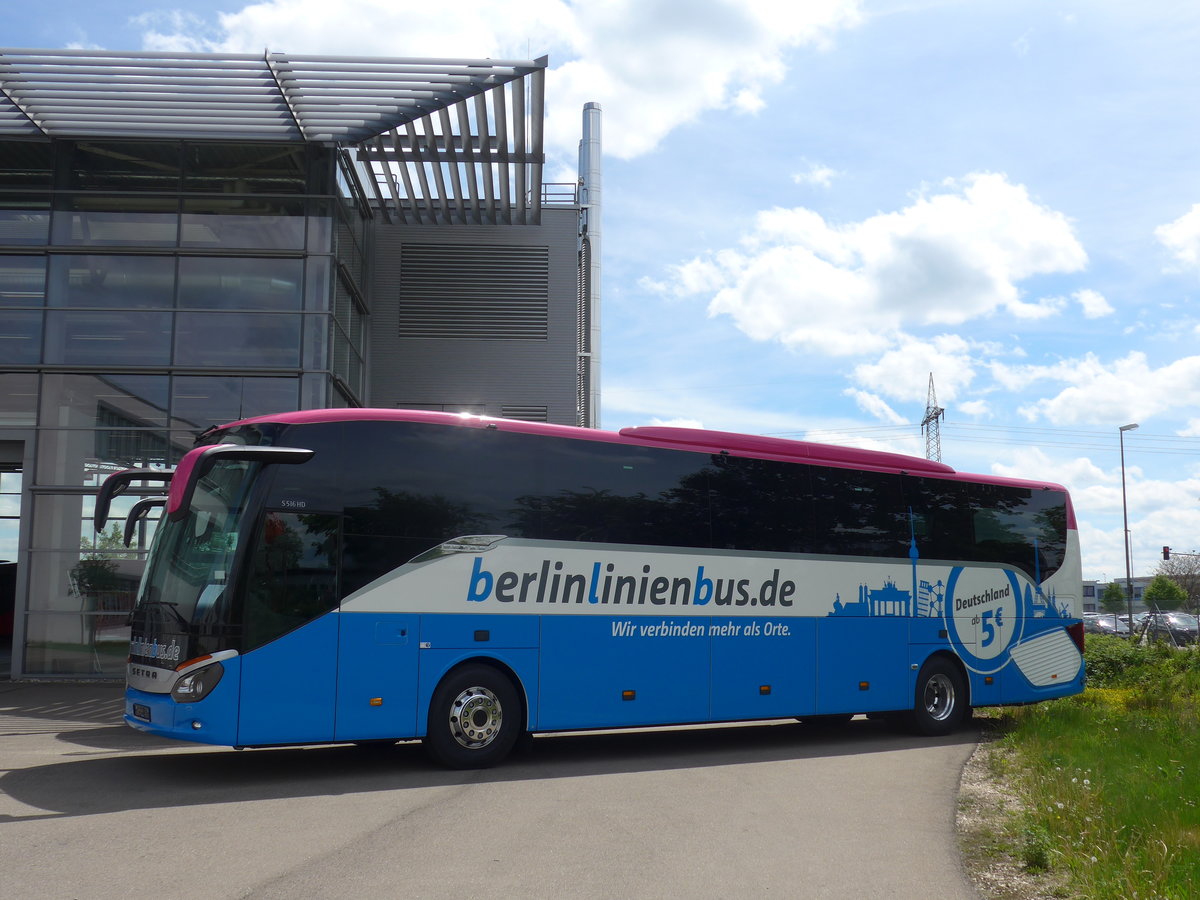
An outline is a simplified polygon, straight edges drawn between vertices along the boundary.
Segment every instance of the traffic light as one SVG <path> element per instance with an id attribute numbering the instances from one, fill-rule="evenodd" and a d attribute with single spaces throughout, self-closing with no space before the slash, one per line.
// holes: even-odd
<path id="1" fill-rule="evenodd" d="M 1162 550 L 1163 560 L 1170 560 L 1170 546 L 1163 546 Z"/>

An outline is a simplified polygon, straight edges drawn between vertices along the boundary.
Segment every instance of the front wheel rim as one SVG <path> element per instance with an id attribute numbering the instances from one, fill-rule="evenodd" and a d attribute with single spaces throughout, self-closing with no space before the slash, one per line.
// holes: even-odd
<path id="1" fill-rule="evenodd" d="M 456 742 L 464 748 L 472 750 L 483 749 L 497 739 L 503 724 L 503 708 L 498 698 L 493 692 L 482 686 L 472 686 L 459 693 L 450 706 L 448 721 L 451 734 Z"/>
<path id="2" fill-rule="evenodd" d="M 924 693 L 924 709 L 931 719 L 941 722 L 950 718 L 954 711 L 955 705 L 955 688 L 953 682 L 947 675 L 939 673 L 932 676 L 926 683 Z"/>

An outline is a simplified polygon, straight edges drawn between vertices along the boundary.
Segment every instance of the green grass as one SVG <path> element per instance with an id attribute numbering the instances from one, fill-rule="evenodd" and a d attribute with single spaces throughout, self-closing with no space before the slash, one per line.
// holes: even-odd
<path id="1" fill-rule="evenodd" d="M 1119 900 L 1150 898 L 1181 900 L 1195 896 L 1200 880 L 1200 652 L 1136 646 L 1118 638 L 1088 637 L 1089 688 L 1083 694 L 1059 701 L 1005 711 L 999 719 L 1005 734 L 998 744 L 1007 763 L 997 772 L 1021 798 L 1022 814 L 1011 826 L 1010 840 L 1027 869 L 1066 872 L 1077 897 Z"/>

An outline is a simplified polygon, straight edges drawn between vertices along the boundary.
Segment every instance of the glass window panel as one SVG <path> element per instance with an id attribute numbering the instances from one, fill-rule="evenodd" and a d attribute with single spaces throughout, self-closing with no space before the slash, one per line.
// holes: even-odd
<path id="1" fill-rule="evenodd" d="M 9 373 L 0 375 L 0 426 L 17 427 L 27 427 L 35 424 L 39 389 L 38 377 L 35 373 L 23 374 Z M 4 478 L 10 477 L 5 473 Z M 4 326 L 0 326 L 1 333 Z M 7 312 L 4 318 L 9 317 Z"/>
<path id="2" fill-rule="evenodd" d="M 79 558 L 80 552 L 85 546 L 82 537 L 81 525 L 83 521 L 85 500 L 95 501 L 80 494 L 49 494 L 41 493 L 34 496 L 33 523 L 31 538 L 31 547 L 36 550 L 48 550 L 71 551 L 74 555 L 64 565 L 69 568 Z M 93 543 L 90 539 L 86 546 L 90 548 Z M 90 510 L 93 503 L 88 503 Z"/>
<path id="3" fill-rule="evenodd" d="M 328 147 L 321 147 L 311 144 L 307 146 L 308 156 L 308 181 L 307 190 L 308 194 L 331 195 L 335 192 L 334 175 L 338 154 L 349 151 Z"/>
<path id="4" fill-rule="evenodd" d="M 356 394 L 356 398 L 360 399 L 364 396 L 363 373 L 363 363 L 361 357 L 356 353 L 351 353 L 349 362 L 350 364 L 348 383 Z"/>
<path id="5" fill-rule="evenodd" d="M 335 326 L 333 330 L 332 351 L 332 372 L 345 382 L 349 382 L 350 357 L 352 353 L 348 340 L 341 328 Z"/>
<path id="6" fill-rule="evenodd" d="M 46 427 L 70 428 L 127 427 L 161 427 L 167 425 L 167 376 L 46 374 L 43 383 L 41 424 Z"/>
<path id="7" fill-rule="evenodd" d="M 129 650 L 130 627 L 125 623 L 128 612 L 106 610 L 90 613 L 29 615 L 26 622 L 25 675 L 118 676 L 124 674 Z"/>
<path id="8" fill-rule="evenodd" d="M 297 145 L 239 143 L 187 143 L 184 148 L 185 167 L 184 190 L 223 193 L 306 194 L 306 169 L 305 148 Z"/>
<path id="9" fill-rule="evenodd" d="M 0 563 L 5 563 L 16 560 L 19 552 L 20 520 L 14 517 L 0 518 Z"/>
<path id="10" fill-rule="evenodd" d="M 72 245 L 111 245 L 172 247 L 177 243 L 178 228 L 177 197 L 138 196 L 110 197 L 83 194 L 61 198 L 54 212 L 52 232 L 54 243 Z"/>
<path id="11" fill-rule="evenodd" d="M 330 283 L 331 257 L 322 256 L 320 257 L 309 257 L 306 262 L 305 309 L 312 311 L 328 312 L 331 305 L 331 287 Z"/>
<path id="12" fill-rule="evenodd" d="M 0 244 L 11 245 L 44 245 L 48 243 L 48 239 L 51 216 L 48 196 L 0 195 Z"/>
<path id="13" fill-rule="evenodd" d="M 302 305 L 303 259 L 214 258 L 181 258 L 179 262 L 179 301 L 181 307 L 190 308 L 264 310 L 299 310 Z"/>
<path id="14" fill-rule="evenodd" d="M 333 219 L 330 204 L 326 202 L 313 201 L 311 208 L 312 213 L 308 221 L 308 235 L 307 250 L 311 253 L 330 253 L 332 249 L 332 241 Z"/>
<path id="15" fill-rule="evenodd" d="M 304 360 L 303 365 L 306 370 L 325 370 L 328 366 L 328 348 L 329 342 L 330 320 L 327 315 L 307 315 L 305 319 L 305 337 Z"/>
<path id="16" fill-rule="evenodd" d="M 324 374 L 304 374 L 302 378 L 300 409 L 318 409 L 330 406 L 329 398 L 330 392 L 329 388 L 330 380 Z"/>
<path id="17" fill-rule="evenodd" d="M 299 382 L 298 378 L 282 378 L 186 376 L 176 376 L 173 381 L 173 414 L 177 422 L 184 421 L 200 430 L 216 425 L 226 424 L 240 419 L 297 409 Z"/>
<path id="18" fill-rule="evenodd" d="M 303 200 L 229 196 L 216 198 L 185 199 L 181 227 L 182 245 L 186 247 L 255 249 L 300 250 L 305 247 L 305 204 Z"/>
<path id="19" fill-rule="evenodd" d="M 41 429 L 38 438 L 36 479 L 39 485 L 96 486 L 111 473 L 129 468 L 162 468 L 173 464 L 177 455 L 169 446 L 165 432 L 130 429 L 70 430 L 65 429 Z"/>
<path id="20" fill-rule="evenodd" d="M 336 229 L 336 245 L 335 252 L 337 258 L 356 285 L 360 287 L 365 281 L 364 259 L 358 244 L 354 238 L 353 232 L 349 227 L 345 218 L 339 217 Z"/>
<path id="21" fill-rule="evenodd" d="M 46 271 L 46 258 L 42 256 L 0 256 L 0 307 L 40 307 L 44 304 Z M 0 244 L 4 240 L 0 233 Z"/>
<path id="22" fill-rule="evenodd" d="M 53 164 L 53 146 L 48 142 L 14 141 L 0 141 L 0 187 L 15 188 L 29 188 L 50 187 L 52 182 Z"/>
<path id="23" fill-rule="evenodd" d="M 246 418 L 254 416 L 293 411 L 298 408 L 299 378 L 266 378 L 246 377 L 243 382 L 241 417 Z"/>
<path id="24" fill-rule="evenodd" d="M 47 346 L 46 361 L 50 363 L 115 366 L 144 365 L 162 366 L 169 363 L 172 313 L 166 312 L 120 311 L 48 311 L 47 316 Z"/>
<path id="25" fill-rule="evenodd" d="M 0 360 L 8 364 L 35 364 L 41 361 L 42 325 L 43 313 L 40 311 L 6 310 L 0 318 Z"/>
<path id="26" fill-rule="evenodd" d="M 113 190 L 177 192 L 179 188 L 180 168 L 180 145 L 175 142 L 138 141 L 134 142 L 96 142 L 80 141 L 74 147 L 71 165 L 71 186 L 76 189 L 89 190 Z"/>
<path id="27" fill-rule="evenodd" d="M 50 262 L 49 305 L 57 307 L 171 308 L 174 302 L 175 262 L 173 257 L 105 255 L 53 255 Z"/>
<path id="28" fill-rule="evenodd" d="M 22 473 L 19 471 L 14 472 L 4 471 L 0 471 L 0 496 L 9 495 L 20 495 L 22 488 Z"/>
<path id="29" fill-rule="evenodd" d="M 177 376 L 172 379 L 172 414 L 174 422 L 190 425 L 200 430 L 216 425 L 234 421 L 240 418 L 241 395 L 241 379 L 236 377 Z"/>
<path id="30" fill-rule="evenodd" d="M 112 499 L 108 520 L 104 529 L 98 534 L 94 527 L 95 496 L 85 495 L 79 527 L 79 546 L 86 554 L 118 558 L 144 558 L 149 549 L 149 542 L 161 517 L 163 507 L 154 507 L 136 523 L 129 547 L 124 544 L 124 532 L 127 518 L 134 504 L 147 497 L 161 498 L 162 492 L 149 488 L 143 490 L 135 487 L 128 492 Z"/>
<path id="31" fill-rule="evenodd" d="M 300 357 L 301 318 L 299 314 L 287 315 L 251 313 L 179 312 L 177 320 L 175 364 L 182 365 L 246 368 L 267 367 L 299 367 Z"/>

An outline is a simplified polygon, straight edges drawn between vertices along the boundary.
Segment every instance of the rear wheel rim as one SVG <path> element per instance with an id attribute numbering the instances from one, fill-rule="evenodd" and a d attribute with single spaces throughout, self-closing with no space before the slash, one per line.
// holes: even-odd
<path id="1" fill-rule="evenodd" d="M 932 719 L 939 722 L 944 721 L 951 717 L 954 711 L 956 701 L 953 681 L 946 674 L 938 673 L 929 678 L 925 685 L 923 702 L 926 713 Z"/>

